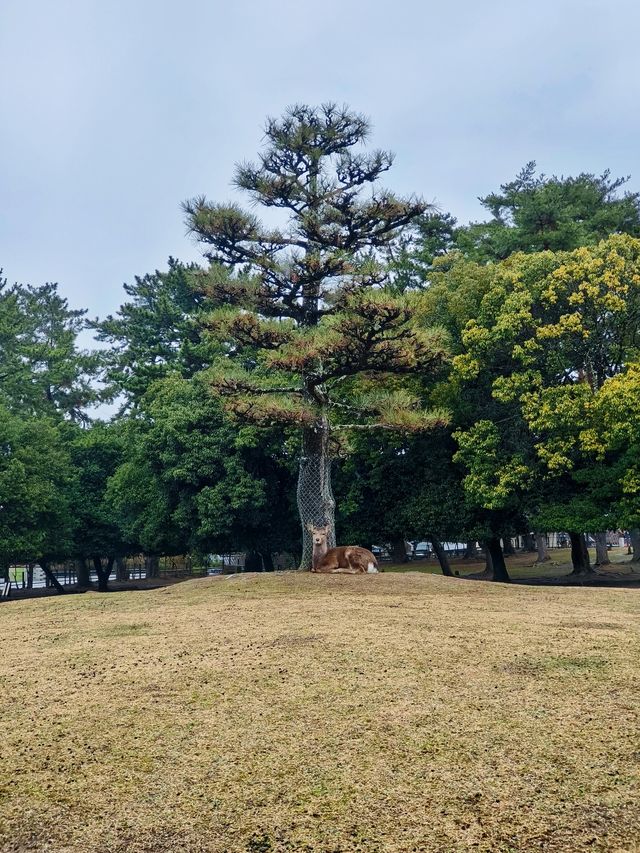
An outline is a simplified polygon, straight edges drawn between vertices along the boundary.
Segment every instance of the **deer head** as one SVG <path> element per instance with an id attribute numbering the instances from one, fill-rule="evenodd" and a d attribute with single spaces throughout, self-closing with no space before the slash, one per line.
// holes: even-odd
<path id="1" fill-rule="evenodd" d="M 311 535 L 314 548 L 320 548 L 325 547 L 326 549 L 328 535 L 330 528 L 328 524 L 321 527 L 318 527 L 308 522 L 307 529 Z"/>

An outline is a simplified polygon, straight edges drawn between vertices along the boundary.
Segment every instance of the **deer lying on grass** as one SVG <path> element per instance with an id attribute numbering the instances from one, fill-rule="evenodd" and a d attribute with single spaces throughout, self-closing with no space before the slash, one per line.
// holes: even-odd
<path id="1" fill-rule="evenodd" d="M 318 527 L 308 524 L 307 528 L 311 534 L 313 543 L 312 566 L 311 571 L 321 573 L 346 573 L 350 574 L 378 572 L 378 564 L 376 558 L 372 552 L 359 546 L 344 546 L 328 549 L 327 542 L 329 526 Z"/>

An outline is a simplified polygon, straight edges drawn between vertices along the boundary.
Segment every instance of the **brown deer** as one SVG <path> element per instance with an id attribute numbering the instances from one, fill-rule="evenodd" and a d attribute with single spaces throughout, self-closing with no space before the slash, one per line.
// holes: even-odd
<path id="1" fill-rule="evenodd" d="M 329 526 L 317 527 L 308 523 L 307 528 L 311 534 L 313 543 L 312 566 L 311 571 L 321 573 L 342 573 L 353 574 L 378 572 L 378 564 L 376 558 L 372 552 L 359 546 L 344 546 L 328 549 L 327 542 Z"/>

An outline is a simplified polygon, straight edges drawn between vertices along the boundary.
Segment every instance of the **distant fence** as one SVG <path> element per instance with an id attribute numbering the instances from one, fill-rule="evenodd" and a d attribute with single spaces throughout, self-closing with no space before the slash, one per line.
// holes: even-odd
<path id="1" fill-rule="evenodd" d="M 209 566 L 203 565 L 194 567 L 192 558 L 188 555 L 176 556 L 160 557 L 153 560 L 140 556 L 132 557 L 117 561 L 114 565 L 110 580 L 115 581 L 139 580 L 154 576 L 173 577 L 208 574 Z M 13 589 L 36 589 L 49 587 L 51 583 L 40 566 L 36 565 L 10 565 L 9 570 L 9 581 Z M 79 561 L 66 561 L 58 564 L 51 564 L 49 568 L 59 583 L 64 586 L 72 586 L 78 583 L 80 568 Z M 97 584 L 98 578 L 92 564 L 88 563 L 90 581 Z"/>
<path id="2" fill-rule="evenodd" d="M 212 554 L 195 562 L 191 555 L 174 555 L 155 557 L 139 555 L 115 561 L 110 582 L 138 580 L 155 577 L 199 577 L 216 574 L 241 572 L 245 570 L 245 553 L 232 553 L 230 554 Z M 9 566 L 9 582 L 11 589 L 42 589 L 53 585 L 39 565 L 16 565 Z M 67 561 L 49 566 L 58 582 L 63 586 L 72 586 L 78 583 L 80 567 L 79 561 Z M 273 556 L 274 568 L 278 570 L 295 567 L 294 557 L 286 554 L 277 554 Z M 97 575 L 91 563 L 87 560 L 90 582 L 97 584 L 98 580 Z"/>

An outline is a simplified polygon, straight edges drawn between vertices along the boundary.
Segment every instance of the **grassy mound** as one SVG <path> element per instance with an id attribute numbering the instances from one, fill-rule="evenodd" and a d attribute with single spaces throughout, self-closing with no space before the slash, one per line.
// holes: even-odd
<path id="1" fill-rule="evenodd" d="M 290 574 L 196 580 L 158 590 L 9 602 L 0 606 L 3 744 L 0 750 L 0 849 L 116 853 L 220 851 L 254 853 L 297 851 L 396 853 L 404 851 L 633 851 L 640 849 L 639 600 L 636 590 L 509 587 L 425 575 L 319 576 Z"/>

